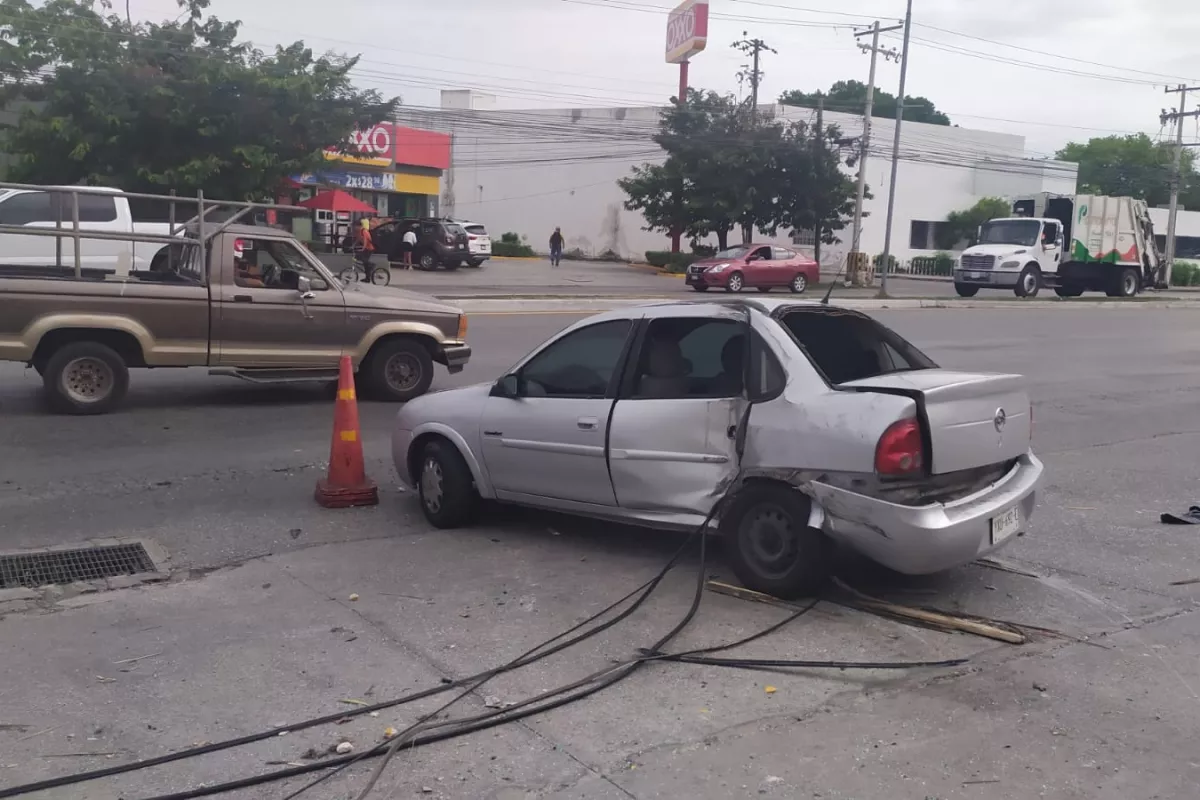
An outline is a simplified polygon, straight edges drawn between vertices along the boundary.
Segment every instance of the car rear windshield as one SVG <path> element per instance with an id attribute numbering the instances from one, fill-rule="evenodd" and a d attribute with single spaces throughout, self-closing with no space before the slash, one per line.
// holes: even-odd
<path id="1" fill-rule="evenodd" d="M 832 385 L 898 372 L 937 368 L 933 361 L 897 334 L 873 319 L 853 311 L 834 308 L 814 308 L 787 311 L 780 319 L 781 324 L 807 353 L 816 367 Z"/>
<path id="2" fill-rule="evenodd" d="M 451 223 L 445 224 L 445 229 L 450 235 L 454 235 L 465 234 L 464 229 L 460 225 Z"/>
<path id="3" fill-rule="evenodd" d="M 470 234 L 478 236 L 487 236 L 487 231 L 483 225 L 474 224 L 465 226 L 466 231 Z"/>

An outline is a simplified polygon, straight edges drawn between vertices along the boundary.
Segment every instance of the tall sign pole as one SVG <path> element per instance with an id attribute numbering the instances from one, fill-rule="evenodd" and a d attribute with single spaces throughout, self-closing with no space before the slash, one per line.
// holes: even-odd
<path id="1" fill-rule="evenodd" d="M 709 0 L 686 0 L 669 14 L 667 23 L 665 57 L 666 63 L 679 65 L 679 79 L 678 102 L 681 107 L 686 103 L 689 83 L 689 58 L 704 50 L 707 45 Z M 671 232 L 671 250 L 676 253 L 680 251 L 681 229 Z M 682 203 L 682 185 L 677 190 L 677 202 Z"/>

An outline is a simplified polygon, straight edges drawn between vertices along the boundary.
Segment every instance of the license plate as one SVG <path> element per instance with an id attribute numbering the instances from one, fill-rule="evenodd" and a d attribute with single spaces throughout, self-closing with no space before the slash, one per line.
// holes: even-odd
<path id="1" fill-rule="evenodd" d="M 985 278 L 985 273 L 979 272 L 968 272 L 968 277 L 972 279 L 981 280 Z"/>
<path id="2" fill-rule="evenodd" d="M 991 544 L 995 545 L 1020 532 L 1021 524 L 1020 507 L 1014 507 L 991 519 Z"/>

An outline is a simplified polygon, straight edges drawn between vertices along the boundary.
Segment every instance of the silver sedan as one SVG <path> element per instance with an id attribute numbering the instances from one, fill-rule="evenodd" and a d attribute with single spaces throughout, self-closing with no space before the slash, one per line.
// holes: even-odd
<path id="1" fill-rule="evenodd" d="M 1021 376 L 945 371 L 900 336 L 863 313 L 834 306 L 765 299 L 730 302 L 678 302 L 627 308 L 590 317 L 564 329 L 495 381 L 420 397 L 403 406 L 397 417 L 391 446 L 400 480 L 416 487 L 425 516 L 443 529 L 467 524 L 485 499 L 658 528 L 687 529 L 702 523 L 720 500 L 716 518 L 732 568 L 749 588 L 787 598 L 811 593 L 827 578 L 831 543 L 846 545 L 903 574 L 928 574 L 966 564 L 1025 533 L 1044 469 L 1030 449 L 1032 412 Z"/>

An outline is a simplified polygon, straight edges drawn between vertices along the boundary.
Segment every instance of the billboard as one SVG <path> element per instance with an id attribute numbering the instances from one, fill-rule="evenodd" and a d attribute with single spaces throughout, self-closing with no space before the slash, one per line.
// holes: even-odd
<path id="1" fill-rule="evenodd" d="M 397 167 L 408 166 L 444 170 L 449 169 L 451 158 L 451 137 L 447 134 L 395 125 L 394 129 L 395 137 L 395 163 Z"/>
<path id="2" fill-rule="evenodd" d="M 709 11 L 708 0 L 687 0 L 675 8 L 668 17 L 665 54 L 667 63 L 678 63 L 688 60 L 691 56 L 704 50 L 707 42 Z"/>
<path id="3" fill-rule="evenodd" d="M 391 123 L 380 123 L 365 131 L 355 130 L 346 141 L 348 153 L 341 153 L 335 148 L 327 148 L 324 153 L 325 159 L 347 163 L 391 167 L 395 152 L 395 126 Z"/>

